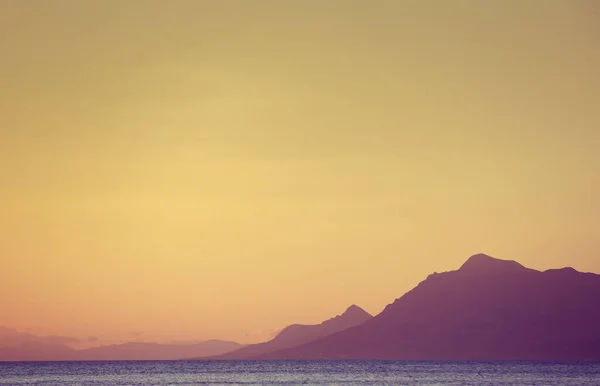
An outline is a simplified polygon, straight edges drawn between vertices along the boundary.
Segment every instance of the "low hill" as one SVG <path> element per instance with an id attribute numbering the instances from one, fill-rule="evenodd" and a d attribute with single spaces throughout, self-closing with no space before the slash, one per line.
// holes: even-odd
<path id="1" fill-rule="evenodd" d="M 276 337 L 267 342 L 256 344 L 246 346 L 240 349 L 211 359 L 250 359 L 256 356 L 283 349 L 293 347 L 307 343 L 361 324 L 373 317 L 361 308 L 353 304 L 342 314 L 316 325 L 303 325 L 297 324 L 291 325 L 282 330 Z"/>

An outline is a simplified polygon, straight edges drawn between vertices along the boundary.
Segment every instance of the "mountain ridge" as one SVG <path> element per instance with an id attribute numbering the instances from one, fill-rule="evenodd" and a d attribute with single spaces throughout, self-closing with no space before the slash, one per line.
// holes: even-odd
<path id="1" fill-rule="evenodd" d="M 389 304 L 375 318 L 354 303 L 341 314 L 314 325 L 294 324 L 286 327 L 271 341 L 245 346 L 238 343 L 214 339 L 197 343 L 173 343 L 169 344 L 134 342 L 76 350 L 64 343 L 76 338 L 54 336 L 44 337 L 0 327 L 0 361 L 63 360 L 105 360 L 236 359 L 391 359 L 414 360 L 600 360 L 600 274 L 580 272 L 571 267 L 555 268 L 542 271 L 528 268 L 513 260 L 502 260 L 480 253 L 469 257 L 457 270 L 430 274 L 415 287 Z"/>
<path id="2" fill-rule="evenodd" d="M 600 306 L 600 275 L 578 272 L 571 268 L 541 271 L 527 268 L 513 261 L 496 259 L 479 253 L 470 257 L 458 270 L 430 275 L 411 290 L 387 306 L 382 312 L 363 324 L 297 347 L 274 352 L 255 359 L 399 359 L 432 360 L 560 360 L 600 359 Z"/>
<path id="3" fill-rule="evenodd" d="M 84 360 L 88 361 L 105 360 L 174 360 L 193 356 L 218 355 L 244 347 L 244 345 L 234 342 L 216 339 L 195 343 L 166 343 L 144 342 L 131 342 L 93 347 L 85 349 L 75 349 L 61 342 L 66 337 L 47 337 L 24 333 L 11 329 L 0 327 L 0 361 L 79 361 Z"/>
<path id="4" fill-rule="evenodd" d="M 269 341 L 261 343 L 246 346 L 234 351 L 218 356 L 209 358 L 212 359 L 224 360 L 233 359 L 249 359 L 258 355 L 263 355 L 270 352 L 292 347 L 307 343 L 332 334 L 361 324 L 374 317 L 362 309 L 354 304 L 350 306 L 341 314 L 315 325 L 292 324 L 284 328 L 279 334 Z"/>

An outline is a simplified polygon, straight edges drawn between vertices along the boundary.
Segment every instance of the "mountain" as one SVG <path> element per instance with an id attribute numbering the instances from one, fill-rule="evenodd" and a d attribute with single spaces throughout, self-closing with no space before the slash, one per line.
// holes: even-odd
<path id="1" fill-rule="evenodd" d="M 74 355 L 75 350 L 65 344 L 76 340 L 76 338 L 52 336 L 45 337 L 18 331 L 10 328 L 0 327 L 0 361 L 34 361 L 57 360 L 68 360 Z"/>
<path id="2" fill-rule="evenodd" d="M 192 357 L 220 355 L 243 347 L 243 345 L 233 342 L 217 340 L 212 340 L 191 344 L 173 344 L 141 343 L 133 342 L 115 345 L 103 346 L 80 350 L 76 350 L 66 344 L 78 342 L 77 338 L 54 336 L 40 336 L 0 326 L 0 361 L 59 361 L 82 360 L 171 360 Z"/>
<path id="3" fill-rule="evenodd" d="M 361 308 L 353 304 L 342 314 L 316 325 L 303 325 L 297 324 L 291 325 L 282 330 L 276 337 L 267 342 L 256 344 L 246 346 L 238 350 L 217 357 L 212 359 L 248 359 L 274 351 L 285 349 L 308 343 L 343 330 L 359 325 L 372 318 L 372 316 Z"/>
<path id="4" fill-rule="evenodd" d="M 77 351 L 77 360 L 172 360 L 193 357 L 213 356 L 223 354 L 243 347 L 243 345 L 234 342 L 217 340 L 211 340 L 193 344 L 168 344 L 131 342 L 122 344 L 96 347 Z"/>
<path id="5" fill-rule="evenodd" d="M 600 275 L 578 272 L 572 268 L 554 269 L 542 272 L 526 268 L 516 262 L 502 260 L 479 254 L 469 258 L 458 270 L 429 276 L 415 288 L 386 307 L 382 313 L 360 325 L 300 346 L 262 355 L 257 359 L 398 359 L 421 360 L 600 360 Z"/>
<path id="6" fill-rule="evenodd" d="M 0 362 L 7 361 L 51 361 L 74 360 L 75 350 L 65 345 L 55 343 L 41 342 L 32 342 L 21 342 L 21 343 L 9 346 L 0 346 Z"/>

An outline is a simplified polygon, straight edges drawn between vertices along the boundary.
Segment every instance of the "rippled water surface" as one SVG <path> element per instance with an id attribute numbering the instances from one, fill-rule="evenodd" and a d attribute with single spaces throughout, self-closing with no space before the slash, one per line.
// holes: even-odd
<path id="1" fill-rule="evenodd" d="M 600 363 L 582 362 L 423 362 L 397 361 L 241 361 L 219 362 L 177 361 L 150 361 L 146 362 L 49 362 L 27 363 L 0 363 L 0 385 L 181 385 L 215 385 L 238 384 L 252 385 L 277 384 L 305 384 L 382 385 L 386 384 L 459 385 L 600 385 Z"/>

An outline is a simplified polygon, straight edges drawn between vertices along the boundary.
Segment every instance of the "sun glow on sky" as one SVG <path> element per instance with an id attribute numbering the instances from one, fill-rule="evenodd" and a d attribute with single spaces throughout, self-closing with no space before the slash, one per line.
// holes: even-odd
<path id="1" fill-rule="evenodd" d="M 280 328 L 291 323 L 317 323 L 355 303 L 375 314 L 432 272 L 455 269 L 471 254 L 483 252 L 539 269 L 572 266 L 579 270 L 599 272 L 600 122 L 600 8 L 595 1 L 524 0 L 486 1 L 314 1 L 2 0 L 0 12 L 0 325 L 68 336 L 111 336 L 139 330 L 151 339 L 234 339 L 242 342 L 266 338 L 252 332 Z"/>

